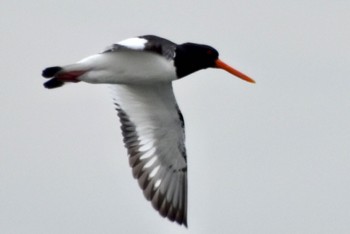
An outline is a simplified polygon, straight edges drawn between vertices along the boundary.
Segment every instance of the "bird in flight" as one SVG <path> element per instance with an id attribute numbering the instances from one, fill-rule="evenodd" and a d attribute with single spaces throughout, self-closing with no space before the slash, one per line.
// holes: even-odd
<path id="1" fill-rule="evenodd" d="M 251 83 L 256 83 L 253 79 L 224 63 L 219 57 L 218 51 L 210 46 L 192 43 L 177 44 L 163 38 L 152 35 L 145 35 L 124 40 L 110 46 L 104 52 L 90 56 L 70 65 L 49 67 L 43 70 L 42 76 L 49 79 L 44 85 L 48 89 L 58 88 L 69 82 L 103 83 L 112 85 L 114 103 L 120 120 L 124 142 L 128 152 L 129 160 L 133 175 L 138 181 L 146 199 L 150 201 L 154 208 L 158 211 L 160 215 L 187 227 L 187 168 L 185 143 L 184 119 L 174 96 L 172 85 L 172 81 L 182 78 L 201 69 L 212 68 L 222 69 L 241 79 Z"/>

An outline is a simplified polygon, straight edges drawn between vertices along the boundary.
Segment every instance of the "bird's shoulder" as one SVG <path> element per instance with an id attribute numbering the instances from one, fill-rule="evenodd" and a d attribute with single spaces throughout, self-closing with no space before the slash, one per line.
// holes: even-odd
<path id="1" fill-rule="evenodd" d="M 161 55 L 168 59 L 173 59 L 175 55 L 176 45 L 175 43 L 164 38 L 159 37 L 154 35 L 144 35 L 142 36 L 134 37 L 123 40 L 108 47 L 106 49 L 103 53 L 107 53 L 123 51 L 142 51 L 154 53 Z"/>

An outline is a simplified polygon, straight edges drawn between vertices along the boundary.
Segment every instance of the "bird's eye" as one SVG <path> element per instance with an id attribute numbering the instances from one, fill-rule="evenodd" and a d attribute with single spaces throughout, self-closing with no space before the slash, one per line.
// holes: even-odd
<path id="1" fill-rule="evenodd" d="M 207 50 L 207 54 L 210 55 L 214 54 L 213 53 L 213 51 L 211 50 Z"/>

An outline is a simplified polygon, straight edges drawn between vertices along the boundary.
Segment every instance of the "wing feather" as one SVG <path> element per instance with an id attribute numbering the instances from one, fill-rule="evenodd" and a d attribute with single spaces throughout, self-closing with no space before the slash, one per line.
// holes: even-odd
<path id="1" fill-rule="evenodd" d="M 107 48 L 106 49 L 103 53 L 109 53 L 119 51 L 131 50 L 136 51 L 147 51 L 153 53 L 155 53 L 161 55 L 167 59 L 170 60 L 174 58 L 175 56 L 175 51 L 176 45 L 175 43 L 163 38 L 157 36 L 151 35 L 143 35 L 145 36 L 141 36 L 124 40 L 115 44 L 113 44 Z"/>
<path id="2" fill-rule="evenodd" d="M 128 151 L 129 159 L 129 163 L 132 168 L 133 175 L 137 180 L 147 200 L 151 201 L 154 208 L 158 211 L 161 216 L 166 217 L 170 220 L 187 226 L 187 172 L 186 153 L 184 143 L 185 138 L 183 117 L 176 103 L 172 88 L 171 83 L 153 85 L 112 85 L 113 93 L 117 111 L 122 125 L 121 127 L 125 145 Z"/>

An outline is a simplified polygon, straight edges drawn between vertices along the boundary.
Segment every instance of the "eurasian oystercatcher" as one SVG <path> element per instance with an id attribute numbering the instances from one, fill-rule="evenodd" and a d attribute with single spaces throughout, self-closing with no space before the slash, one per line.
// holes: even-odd
<path id="1" fill-rule="evenodd" d="M 112 84 L 114 100 L 120 121 L 125 145 L 128 151 L 130 165 L 133 173 L 143 191 L 145 197 L 162 216 L 183 225 L 187 226 L 187 171 L 184 124 L 184 119 L 176 102 L 172 86 L 172 81 L 179 79 L 199 70 L 209 68 L 220 68 L 248 82 L 255 83 L 254 80 L 226 64 L 218 58 L 218 51 L 210 46 L 192 43 L 176 44 L 166 39 L 151 35 L 147 35 L 124 40 L 107 48 L 104 52 L 90 56 L 76 63 L 62 67 L 58 66 L 46 68 L 42 73 L 43 78 L 52 78 L 43 85 L 49 89 L 60 87 L 67 82 L 75 82 L 84 81 L 90 83 L 101 83 Z"/>

